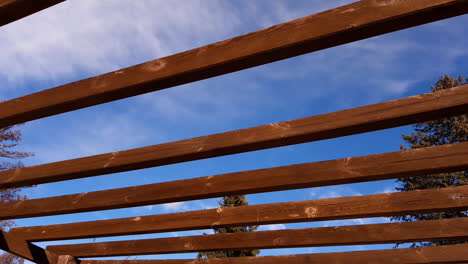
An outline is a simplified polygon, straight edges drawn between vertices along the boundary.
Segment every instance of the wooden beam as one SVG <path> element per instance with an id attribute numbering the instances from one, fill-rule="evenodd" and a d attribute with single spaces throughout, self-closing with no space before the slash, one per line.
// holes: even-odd
<path id="1" fill-rule="evenodd" d="M 294 165 L 196 178 L 131 187 L 101 191 L 22 201 L 0 204 L 0 219 L 14 219 L 19 218 L 81 212 L 129 207 L 217 197 L 228 195 L 265 192 L 362 182 L 436 173 L 462 171 L 468 169 L 468 142 L 455 144 L 358 157 Z"/>
<path id="2" fill-rule="evenodd" d="M 357 108 L 300 119 L 223 133 L 123 151 L 46 164 L 0 172 L 0 188 L 9 188 L 74 179 L 177 163 L 257 150 L 289 145 L 344 136 L 405 125 L 468 113 L 468 84 L 460 87 Z"/>
<path id="3" fill-rule="evenodd" d="M 140 255 L 155 254 L 184 253 L 206 251 L 249 249 L 259 249 L 332 246 L 395 243 L 426 241 L 466 240 L 468 236 L 468 218 L 459 218 L 457 219 L 450 219 L 401 223 L 347 226 L 270 231 L 238 233 L 152 239 L 93 243 L 50 246 L 45 248 L 57 254 L 68 254 L 78 257 L 94 257 Z"/>
<path id="4" fill-rule="evenodd" d="M 9 234 L 11 233 L 5 232 L 0 230 L 0 249 L 23 258 L 29 260 L 38 264 L 57 264 L 58 256 L 55 254 L 37 246 L 25 240 L 20 237 Z"/>
<path id="5" fill-rule="evenodd" d="M 71 239 L 129 235 L 202 229 L 217 227 L 255 225 L 332 220 L 372 217 L 384 217 L 424 213 L 468 210 L 468 199 L 462 199 L 468 196 L 468 186 L 419 191 L 393 193 L 303 201 L 267 204 L 229 208 L 194 211 L 179 213 L 146 216 L 87 222 L 16 228 L 10 230 L 11 234 L 30 241 L 45 241 Z"/>
<path id="6" fill-rule="evenodd" d="M 342 264 L 361 264 L 366 263 L 370 264 L 374 263 L 385 264 L 413 264 L 456 263 L 468 263 L 468 244 L 459 244 L 461 245 L 438 246 L 419 248 L 407 248 L 346 252 L 307 254 L 272 256 L 250 257 L 229 258 L 199 259 L 192 260 L 188 259 L 132 260 L 82 260 L 80 264 L 286 264 L 290 263 L 299 264 L 321 264 L 325 263 Z"/>
<path id="7" fill-rule="evenodd" d="M 0 0 L 0 27 L 12 22 L 20 19 L 45 9 L 62 2 L 66 0 Z"/>
<path id="8" fill-rule="evenodd" d="M 0 104 L 0 127 L 3 127 L 124 98 L 159 90 L 249 68 L 319 50 L 407 28 L 468 13 L 468 0 L 405 0 L 391 1 L 367 0 L 357 2 L 241 36 L 188 51 L 102 75 L 57 87 L 9 101 Z"/>

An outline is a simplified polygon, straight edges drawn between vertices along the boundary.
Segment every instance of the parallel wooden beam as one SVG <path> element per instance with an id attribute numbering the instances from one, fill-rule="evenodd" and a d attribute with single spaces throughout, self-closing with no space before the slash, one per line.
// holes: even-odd
<path id="1" fill-rule="evenodd" d="M 49 246 L 45 248 L 57 254 L 68 254 L 78 257 L 94 257 L 117 256 L 195 252 L 204 251 L 250 249 L 288 248 L 295 247 L 332 246 L 369 244 L 398 243 L 422 241 L 461 240 L 468 239 L 468 218 L 459 218 L 457 219 L 450 219 L 401 223 L 330 227 L 271 231 L 222 234 L 195 236 L 109 242 Z"/>
<path id="2" fill-rule="evenodd" d="M 405 125 L 456 115 L 468 113 L 468 84 L 456 88 L 405 98 L 327 114 L 223 133 L 123 151 L 58 162 L 0 172 L 0 188 L 6 188 L 74 179 L 177 163 L 257 150 L 289 145 L 344 136 Z"/>
<path id="3" fill-rule="evenodd" d="M 54 88 L 5 102 L 0 104 L 0 127 L 7 126 L 120 99 L 188 83 L 284 59 L 303 54 L 407 28 L 467 13 L 468 9 L 467 0 L 404 0 L 392 1 L 366 0 L 347 5 L 234 38 L 124 69 Z"/>
<path id="4" fill-rule="evenodd" d="M 9 234 L 11 233 L 5 232 L 0 230 L 0 249 L 23 258 L 34 262 L 38 264 L 57 264 L 58 259 L 58 255 L 43 249 L 25 240 L 20 237 Z"/>
<path id="5" fill-rule="evenodd" d="M 309 163 L 211 176 L 139 186 L 85 193 L 0 204 L 0 219 L 9 219 L 70 213 L 119 208 L 218 197 L 226 195 L 264 192 L 362 182 L 436 173 L 461 171 L 468 168 L 468 142 L 456 144 L 409 150 L 373 155 Z"/>
<path id="6" fill-rule="evenodd" d="M 273 256 L 251 257 L 228 258 L 200 259 L 191 260 L 189 259 L 145 260 L 82 260 L 80 264 L 286 264 L 290 263 L 299 264 L 321 264 L 325 263 L 342 264 L 361 264 L 365 263 L 370 264 L 407 264 L 462 263 L 468 263 L 468 244 L 418 248 L 406 248 L 382 250 L 359 251 L 349 252 L 326 253 Z"/>
<path id="7" fill-rule="evenodd" d="M 457 187 L 440 189 L 382 194 L 292 202 L 246 206 L 230 208 L 204 210 L 178 213 L 146 216 L 87 222 L 42 226 L 15 228 L 10 230 L 10 234 L 31 241 L 41 241 L 129 235 L 151 233 L 203 229 L 219 227 L 301 222 L 333 220 L 370 217 L 383 217 L 445 211 L 457 211 L 468 210 L 468 185 Z"/>
<path id="8" fill-rule="evenodd" d="M 25 17 L 57 4 L 62 2 L 66 0 L 0 0 L 0 26 L 2 26 Z"/>

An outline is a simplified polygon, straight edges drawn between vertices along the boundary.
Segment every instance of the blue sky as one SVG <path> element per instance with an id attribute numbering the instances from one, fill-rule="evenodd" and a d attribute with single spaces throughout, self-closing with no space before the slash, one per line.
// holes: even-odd
<path id="1" fill-rule="evenodd" d="M 36 156 L 24 161 L 26 166 L 145 146 L 309 116 L 405 97 L 426 92 L 431 84 L 444 74 L 468 76 L 468 27 L 468 16 L 450 19 L 338 47 L 211 79 L 30 122 L 22 126 L 25 144 L 20 149 L 35 152 Z M 187 0 L 169 1 L 147 0 L 71 0 L 0 28 L 0 99 L 6 100 L 133 65 L 229 38 L 348 3 L 353 1 L 321 0 L 296 1 L 278 0 Z M 239 171 L 394 151 L 399 149 L 401 134 L 411 132 L 410 126 L 342 138 L 135 171 L 43 185 L 24 191 L 32 198 L 38 198 L 160 182 Z M 212 208 L 216 206 L 216 199 L 57 216 L 19 219 L 17 226 L 40 225 L 106 219 Z M 250 204 L 255 204 L 390 192 L 396 187 L 394 181 L 378 182 L 249 195 Z M 343 221 L 261 226 L 261 230 L 386 222 L 384 218 Z M 387 248 L 393 245 L 348 247 L 263 250 L 262 255 L 382 248 Z M 197 235 L 204 231 L 193 231 L 98 239 L 102 241 L 169 236 Z M 175 255 L 138 256 L 138 258 L 173 258 Z M 195 254 L 183 254 L 176 257 L 192 258 Z M 42 246 L 67 242 L 37 243 Z M 90 238 L 72 242 L 91 242 Z"/>

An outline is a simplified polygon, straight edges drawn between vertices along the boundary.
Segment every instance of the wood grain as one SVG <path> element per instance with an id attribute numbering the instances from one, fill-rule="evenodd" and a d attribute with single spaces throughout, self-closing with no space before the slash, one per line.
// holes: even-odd
<path id="1" fill-rule="evenodd" d="M 269 256 L 253 257 L 225 258 L 206 259 L 202 260 L 197 259 L 193 260 L 189 259 L 131 260 L 82 260 L 80 264 L 286 264 L 290 263 L 293 264 L 361 264 L 405 264 L 464 263 L 468 263 L 468 244 L 418 248 L 405 248 L 382 250 L 359 251 L 349 252 L 325 253 L 290 255 Z"/>
<path id="2" fill-rule="evenodd" d="M 179 213 L 145 216 L 86 222 L 16 228 L 10 230 L 10 234 L 31 241 L 43 241 L 129 235 L 202 229 L 209 229 L 215 227 L 255 225 L 333 220 L 373 217 L 385 217 L 435 212 L 459 211 L 468 210 L 468 186 L 429 190 L 381 194 L 291 202 L 245 206 L 230 208 L 194 211 Z"/>
<path id="3" fill-rule="evenodd" d="M 243 194 L 275 191 L 371 181 L 435 173 L 462 171 L 468 169 L 468 142 L 455 144 L 357 157 L 256 170 L 239 172 L 160 183 L 101 191 L 22 201 L 0 204 L 0 219 L 9 219 L 70 213 L 121 208 L 218 197 L 233 194 Z"/>
<path id="4" fill-rule="evenodd" d="M 57 4 L 62 2 L 66 0 L 0 0 L 0 27 L 30 15 Z M 3 124 L 1 124 L 0 127 L 3 127 Z"/>
<path id="5" fill-rule="evenodd" d="M 342 111 L 239 130 L 134 149 L 29 167 L 0 172 L 0 188 L 18 187 L 87 177 L 177 163 L 257 150 L 278 147 L 344 136 L 405 125 L 468 113 L 468 84 L 456 88 L 360 107 Z"/>
<path id="6" fill-rule="evenodd" d="M 367 0 L 357 2 L 313 15 L 308 16 L 248 34 L 120 70 L 46 90 L 5 102 L 0 103 L 0 127 L 3 127 L 120 99 L 167 88 L 233 72 L 327 48 L 391 32 L 467 13 L 468 9 L 467 0 L 395 0 L 391 1 L 375 0 Z"/>
<path id="7" fill-rule="evenodd" d="M 68 254 L 77 257 L 98 257 L 156 254 L 183 253 L 206 251 L 247 249 L 259 249 L 330 246 L 371 244 L 396 243 L 424 241 L 433 241 L 464 240 L 468 238 L 468 218 L 459 218 L 455 219 L 449 219 L 400 223 L 331 227 L 269 231 L 222 234 L 182 237 L 162 238 L 127 241 L 123 241 L 77 244 L 50 246 L 45 248 L 59 255 Z"/>

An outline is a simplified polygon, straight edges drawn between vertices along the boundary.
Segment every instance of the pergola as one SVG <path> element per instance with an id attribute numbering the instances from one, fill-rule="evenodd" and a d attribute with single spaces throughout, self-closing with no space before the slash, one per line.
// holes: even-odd
<path id="1" fill-rule="evenodd" d="M 221 264 L 254 263 L 263 264 L 298 263 L 468 263 L 468 244 L 414 248 L 277 256 L 228 258 L 200 260 L 80 260 L 80 258 L 192 252 L 221 250 L 282 248 L 460 240 L 468 240 L 468 218 L 463 218 L 397 223 L 327 227 L 210 235 L 47 246 L 42 249 L 31 242 L 101 237 L 203 229 L 215 227 L 317 221 L 403 215 L 468 209 L 468 185 L 451 188 L 266 204 L 54 225 L 14 228 L 0 235 L 0 248 L 39 264 L 64 264 L 81 262 L 85 264 L 118 264 L 124 263 L 166 264 L 211 263 Z M 0 128 L 213 77 L 316 51 L 468 13 L 468 0 L 363 0 L 354 3 L 209 45 L 0 103 Z M 468 113 L 468 84 L 456 88 L 310 117 L 145 147 L 0 172 L 0 189 L 42 184 L 178 163 L 339 137 L 418 123 Z M 13 202 L 0 204 L 0 220 L 85 212 L 210 198 L 236 194 L 247 194 L 391 179 L 412 176 L 468 170 L 468 142 L 372 155 L 239 172 L 124 188 Z M 4 25 L 56 4 L 62 0 L 0 0 L 0 26 Z"/>

